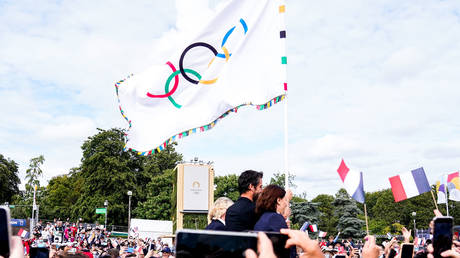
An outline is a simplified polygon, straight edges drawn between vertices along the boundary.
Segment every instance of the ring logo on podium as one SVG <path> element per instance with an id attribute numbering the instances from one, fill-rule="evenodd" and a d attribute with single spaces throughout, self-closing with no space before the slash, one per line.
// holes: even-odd
<path id="1" fill-rule="evenodd" d="M 201 186 L 199 182 L 198 181 L 194 181 L 192 184 L 192 186 L 191 191 L 195 194 L 199 194 L 202 190 L 200 186 Z"/>
<path id="2" fill-rule="evenodd" d="M 207 49 L 212 52 L 213 58 L 209 62 L 207 66 L 208 70 L 214 62 L 216 58 L 223 59 L 227 63 L 232 55 L 226 45 L 228 40 L 237 26 L 233 26 L 227 31 L 222 40 L 220 48 L 221 48 L 222 52 L 220 52 L 213 46 L 205 42 L 195 42 L 186 47 L 182 53 L 179 60 L 179 71 L 169 60 L 166 64 L 171 68 L 172 72 L 165 82 L 165 94 L 153 94 L 148 91 L 146 95 L 151 98 L 168 98 L 172 105 L 178 109 L 182 108 L 182 105 L 178 104 L 172 96 L 176 91 L 179 85 L 179 74 L 181 74 L 184 79 L 193 84 L 213 85 L 218 79 L 218 77 L 207 79 L 203 79 L 201 73 L 192 69 L 184 68 L 184 59 L 189 51 L 195 48 L 202 47 Z M 242 17 L 239 21 L 244 31 L 241 40 L 246 36 L 248 30 L 248 26 Z M 170 88 L 170 84 L 174 77 L 174 84 L 171 90 Z M 195 78 L 192 78 L 188 75 L 191 75 Z"/>

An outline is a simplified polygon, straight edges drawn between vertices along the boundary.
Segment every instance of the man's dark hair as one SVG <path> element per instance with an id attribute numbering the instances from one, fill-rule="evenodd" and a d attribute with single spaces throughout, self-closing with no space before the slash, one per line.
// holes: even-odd
<path id="1" fill-rule="evenodd" d="M 246 170 L 239 176 L 238 181 L 238 189 L 240 194 L 242 194 L 248 191 L 251 184 L 256 188 L 259 182 L 259 179 L 262 179 L 264 173 L 251 170 Z"/>

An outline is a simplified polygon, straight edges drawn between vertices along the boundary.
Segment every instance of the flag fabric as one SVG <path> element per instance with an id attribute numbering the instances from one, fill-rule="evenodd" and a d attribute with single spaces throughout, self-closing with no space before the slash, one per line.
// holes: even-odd
<path id="1" fill-rule="evenodd" d="M 315 224 L 310 224 L 309 227 L 309 231 L 312 232 L 317 232 L 318 230 L 317 225 Z"/>
<path id="2" fill-rule="evenodd" d="M 22 237 L 23 238 L 29 238 L 29 234 L 30 236 L 29 232 L 21 228 L 18 232 L 18 233 L 17 235 Z"/>
<path id="3" fill-rule="evenodd" d="M 287 58 L 285 54 L 286 29 L 284 23 L 285 6 L 283 0 L 264 0 L 250 1 L 234 0 L 228 2 L 201 30 L 197 29 L 194 37 L 186 41 L 177 43 L 181 45 L 171 51 L 169 59 L 160 60 L 145 71 L 119 81 L 115 85 L 120 112 L 129 125 L 126 148 L 144 156 L 159 152 L 172 142 L 186 136 L 211 129 L 223 118 L 232 112 L 236 112 L 241 106 L 253 105 L 259 110 L 264 110 L 284 99 L 287 88 L 286 75 Z"/>
<path id="4" fill-rule="evenodd" d="M 301 226 L 300 231 L 306 231 L 309 227 L 310 223 L 308 222 L 303 222 L 305 223 Z"/>
<path id="5" fill-rule="evenodd" d="M 325 238 L 327 236 L 327 232 L 319 231 L 319 232 L 318 236 L 322 238 Z"/>
<path id="6" fill-rule="evenodd" d="M 460 181 L 459 172 L 455 172 L 448 175 L 447 176 L 447 188 L 449 192 L 449 199 L 452 200 L 456 201 L 460 201 Z"/>
<path id="7" fill-rule="evenodd" d="M 424 169 L 422 167 L 409 172 L 405 173 L 395 176 L 389 178 L 395 202 L 398 202 L 409 198 L 414 197 L 431 190 L 431 188 L 428 182 Z"/>
<path id="8" fill-rule="evenodd" d="M 446 195 L 447 197 L 446 190 L 446 184 L 447 178 L 444 174 L 436 183 L 436 187 L 437 197 L 438 198 L 437 203 L 440 204 L 442 203 L 446 203 Z"/>
<path id="9" fill-rule="evenodd" d="M 363 185 L 363 176 L 362 172 L 353 171 L 348 168 L 345 163 L 343 159 L 342 159 L 341 163 L 337 171 L 349 195 L 358 202 L 363 203 L 365 202 L 365 197 Z"/>

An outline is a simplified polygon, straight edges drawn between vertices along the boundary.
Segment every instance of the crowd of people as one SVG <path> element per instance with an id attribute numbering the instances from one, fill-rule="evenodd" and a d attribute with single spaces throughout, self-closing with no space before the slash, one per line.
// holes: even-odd
<path id="1" fill-rule="evenodd" d="M 412 232 L 403 227 L 401 234 L 404 238 L 399 240 L 395 237 L 381 243 L 377 243 L 375 236 L 368 235 L 363 239 L 348 238 L 339 240 L 339 236 L 329 236 L 329 241 L 323 240 L 312 240 L 305 231 L 290 229 L 290 212 L 289 203 L 292 197 L 292 192 L 276 185 L 262 186 L 263 173 L 249 170 L 242 173 L 238 180 L 238 189 L 241 195 L 235 203 L 227 197 L 221 197 L 217 199 L 207 215 L 211 222 L 205 230 L 241 232 L 250 231 L 258 231 L 258 253 L 251 249 L 246 250 L 245 256 L 251 258 L 257 257 L 266 258 L 276 257 L 271 241 L 264 232 L 277 232 L 288 236 L 285 247 L 289 249 L 289 257 L 328 258 L 406 258 L 401 256 L 401 244 L 411 242 Z M 63 222 L 58 220 L 53 223 L 40 223 L 36 226 L 31 238 L 22 240 L 15 238 L 17 249 L 22 248 L 22 253 L 17 251 L 12 252 L 12 257 L 21 257 L 30 255 L 33 248 L 44 248 L 50 251 L 48 257 L 80 257 L 84 258 L 121 257 L 174 257 L 175 247 L 162 242 L 161 239 L 146 239 L 132 238 L 124 239 L 110 237 L 110 233 L 102 227 L 92 227 L 77 223 Z M 431 240 L 427 239 L 421 243 L 417 239 L 413 242 L 415 247 L 412 254 L 414 258 L 434 258 Z M 451 257 L 460 258 L 460 244 L 454 234 L 452 248 L 441 253 L 441 257 Z M 435 216 L 442 216 L 439 211 L 435 209 Z M 432 222 L 429 227 L 433 229 Z"/>
<path id="2" fill-rule="evenodd" d="M 50 257 L 84 257 L 88 258 L 131 257 L 172 257 L 174 250 L 174 246 L 170 246 L 160 238 L 154 239 L 149 238 L 143 239 L 131 237 L 127 239 L 118 237 L 111 237 L 110 232 L 106 231 L 103 226 L 96 226 L 86 225 L 80 222 L 72 223 L 68 221 L 64 222 L 56 219 L 54 222 L 40 222 L 35 225 L 33 231 L 29 237 L 23 237 L 21 240 L 25 257 L 47 256 Z"/>

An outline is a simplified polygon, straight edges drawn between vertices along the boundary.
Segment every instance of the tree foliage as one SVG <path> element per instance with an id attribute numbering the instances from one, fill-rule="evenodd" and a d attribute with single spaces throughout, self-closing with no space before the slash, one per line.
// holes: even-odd
<path id="1" fill-rule="evenodd" d="M 358 215 L 363 212 L 357 207 L 356 203 L 348 194 L 345 189 L 340 189 L 336 195 L 333 205 L 336 207 L 335 212 L 338 218 L 337 229 L 343 237 L 361 237 L 365 235 L 363 229 L 364 221 L 358 218 Z"/>
<path id="2" fill-rule="evenodd" d="M 321 213 L 318 226 L 322 231 L 328 232 L 329 235 L 335 235 L 337 232 L 336 227 L 338 219 L 338 218 L 334 216 L 335 208 L 333 204 L 334 200 L 334 196 L 325 194 L 321 194 L 311 200 L 313 201 L 311 202 L 317 204 L 318 208 Z"/>
<path id="3" fill-rule="evenodd" d="M 40 183 L 39 178 L 43 173 L 41 166 L 44 162 L 45 160 L 43 155 L 39 156 L 31 159 L 30 162 L 29 167 L 26 171 L 26 177 L 25 177 L 27 181 L 25 185 L 26 192 L 26 196 L 30 198 L 31 197 L 33 196 L 34 188 L 35 186 L 40 187 Z"/>
<path id="4" fill-rule="evenodd" d="M 18 187 L 20 183 L 20 180 L 18 174 L 18 167 L 17 163 L 13 160 L 5 158 L 1 153 L 0 155 L 0 203 L 4 203 L 7 202 L 11 203 L 13 199 L 13 196 L 19 194 L 20 192 Z"/>
<path id="5" fill-rule="evenodd" d="M 215 200 L 220 197 L 227 197 L 235 201 L 237 200 L 239 196 L 238 185 L 238 176 L 235 174 L 231 174 L 223 176 L 218 176 L 214 178 L 215 189 L 214 192 L 214 200 Z"/>
<path id="6" fill-rule="evenodd" d="M 274 184 L 279 186 L 283 188 L 285 188 L 285 174 L 283 173 L 277 172 L 279 173 L 274 173 L 272 178 L 270 180 L 270 184 Z M 295 175 L 291 174 L 289 174 L 288 179 L 288 183 L 291 189 L 292 188 L 294 189 L 298 186 L 294 183 L 295 179 Z"/>

